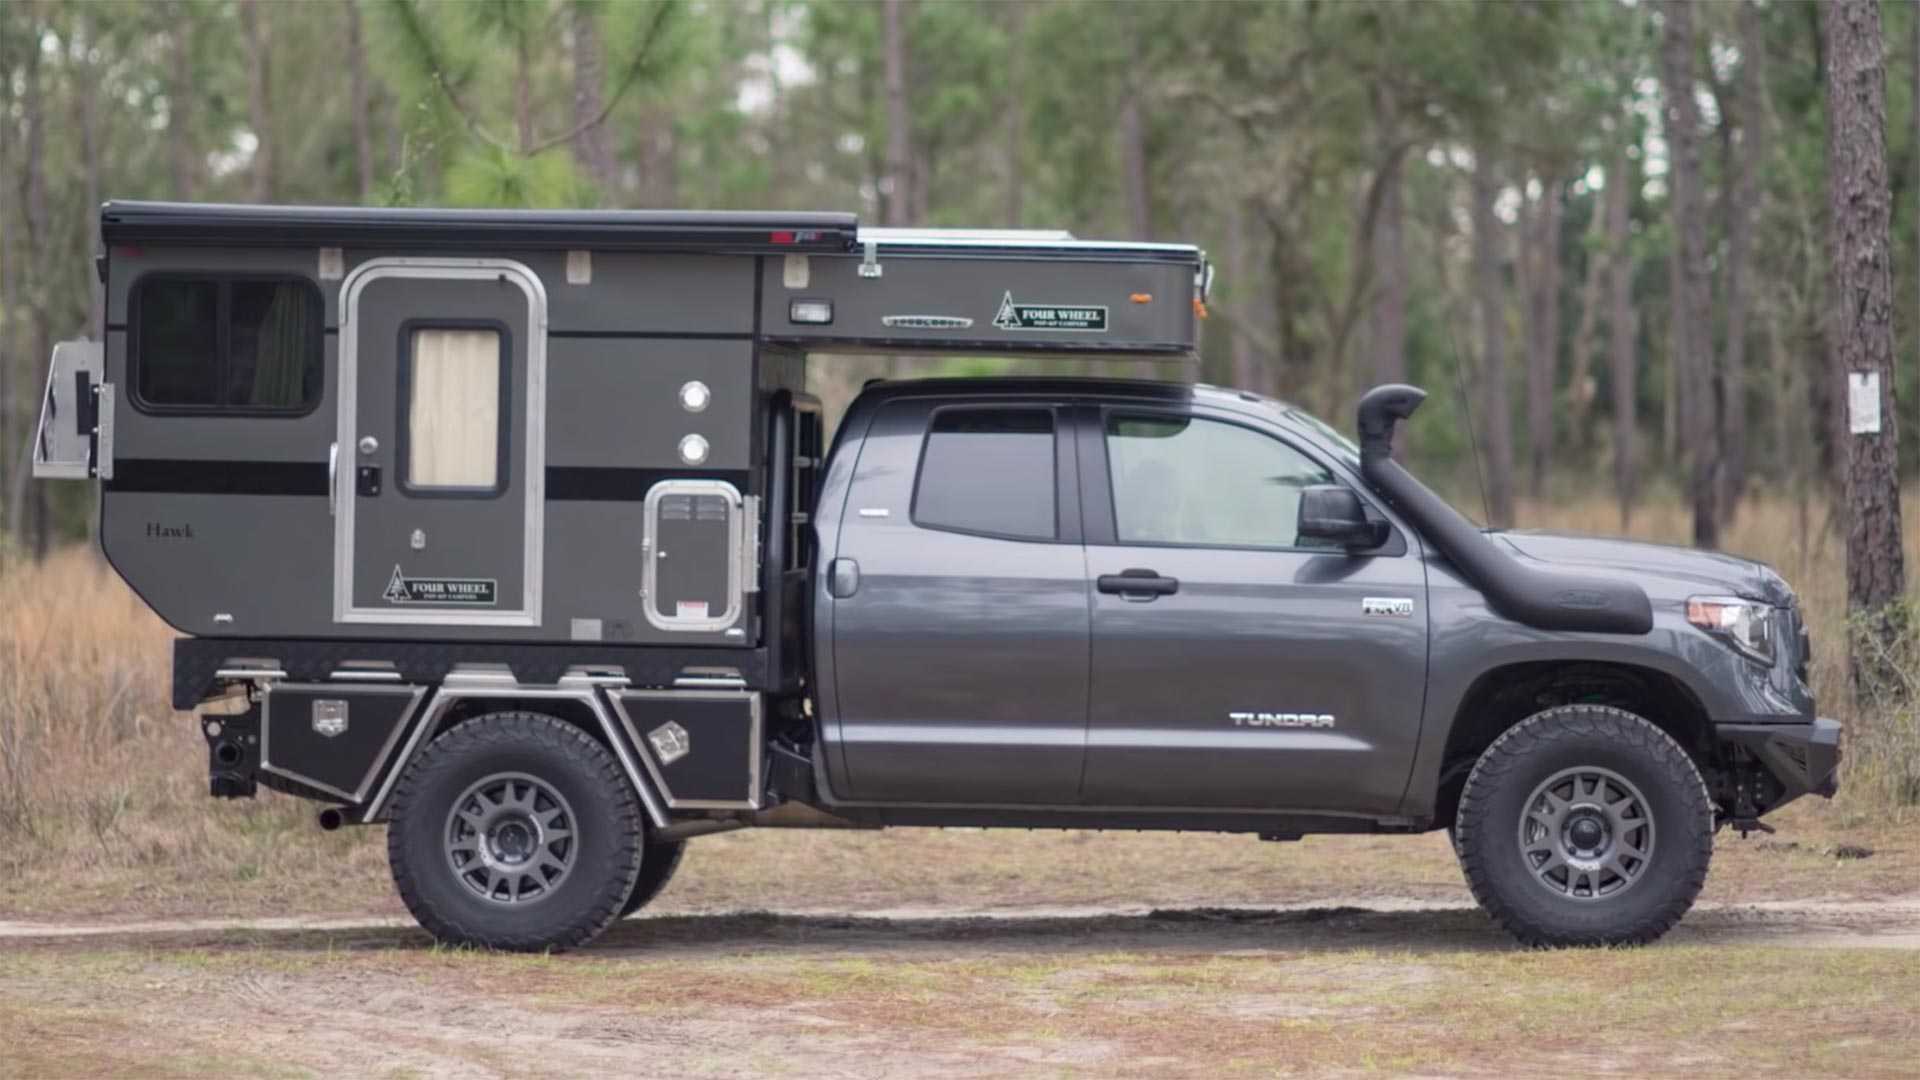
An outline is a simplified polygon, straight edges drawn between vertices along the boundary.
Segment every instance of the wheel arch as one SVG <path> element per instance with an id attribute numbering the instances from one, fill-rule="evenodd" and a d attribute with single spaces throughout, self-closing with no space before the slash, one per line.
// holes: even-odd
<path id="1" fill-rule="evenodd" d="M 1502 664 L 1480 674 L 1466 690 L 1451 718 L 1435 784 L 1434 825 L 1447 827 L 1453 823 L 1467 776 L 1482 753 L 1507 731 L 1541 711 L 1570 704 L 1606 705 L 1633 713 L 1665 731 L 1691 757 L 1703 774 L 1709 774 L 1714 762 L 1715 734 L 1707 708 L 1690 687 L 1667 671 L 1620 661 L 1540 660 Z"/>
<path id="2" fill-rule="evenodd" d="M 386 820 L 387 801 L 401 773 L 428 743 L 457 725 L 492 714 L 522 712 L 544 715 L 576 727 L 612 752 L 638 795 L 649 825 L 663 829 L 669 822 L 664 800 L 641 768 L 638 755 L 627 733 L 623 733 L 614 712 L 603 703 L 599 689 L 584 687 L 524 687 L 474 688 L 443 685 L 430 697 L 413 730 L 394 757 L 374 795 L 360 814 L 363 824 Z"/>

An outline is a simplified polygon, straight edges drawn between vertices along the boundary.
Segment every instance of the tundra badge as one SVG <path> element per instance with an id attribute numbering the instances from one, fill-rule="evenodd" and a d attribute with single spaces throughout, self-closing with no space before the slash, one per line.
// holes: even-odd
<path id="1" fill-rule="evenodd" d="M 1310 728 L 1329 729 L 1335 727 L 1336 719 L 1332 714 L 1280 712 L 1230 712 L 1229 717 L 1235 727 L 1294 728 Z"/>
<path id="2" fill-rule="evenodd" d="M 1414 608 L 1413 599 L 1404 597 L 1363 597 L 1362 602 L 1362 615 L 1369 616 L 1408 618 L 1412 616 Z"/>

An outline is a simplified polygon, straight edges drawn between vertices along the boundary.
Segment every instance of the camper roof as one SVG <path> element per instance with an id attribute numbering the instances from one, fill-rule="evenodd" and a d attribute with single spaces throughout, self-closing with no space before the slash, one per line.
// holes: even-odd
<path id="1" fill-rule="evenodd" d="M 114 200 L 102 207 L 101 231 L 107 244 L 163 243 L 184 245 L 377 247 L 420 246 L 442 249 L 651 249 L 803 254 L 929 254 L 953 257 L 1069 258 L 1080 261 L 1111 259 L 1200 263 L 1201 253 L 1193 245 L 1083 240 L 1064 230 L 967 229 L 905 229 L 862 227 L 853 213 L 776 211 L 530 210 L 208 204 Z"/>
<path id="2" fill-rule="evenodd" d="M 101 232 L 106 244 L 154 242 L 217 245 L 431 246 L 437 248 L 629 248 L 841 253 L 853 250 L 858 218 L 846 213 L 612 210 L 524 210 L 204 204 L 110 200 L 102 209 Z"/>

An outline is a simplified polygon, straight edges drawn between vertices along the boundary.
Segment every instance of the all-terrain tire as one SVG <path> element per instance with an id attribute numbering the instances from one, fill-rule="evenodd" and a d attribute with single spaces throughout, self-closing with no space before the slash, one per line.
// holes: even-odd
<path id="1" fill-rule="evenodd" d="M 632 893 L 621 911 L 621 918 L 631 915 L 652 901 L 669 883 L 684 857 L 686 841 L 650 843 L 646 846 L 640 872 L 635 882 Z"/>
<path id="2" fill-rule="evenodd" d="M 619 917 L 641 871 L 646 825 L 636 792 L 609 751 L 577 726 L 537 713 L 504 712 L 468 719 L 437 737 L 408 765 L 394 791 L 388 837 L 389 860 L 398 893 L 418 922 L 441 942 L 516 951 L 560 950 L 585 945 Z M 532 846 L 564 862 L 565 871 L 547 870 L 552 882 L 525 871 L 512 882 L 511 892 L 531 891 L 535 896 L 512 901 L 505 881 L 494 895 L 486 867 L 472 861 L 489 834 L 475 825 L 474 834 L 454 843 L 461 812 L 476 817 L 511 813 L 514 799 L 526 800 L 526 817 L 540 819 L 551 832 L 524 827 L 510 835 L 511 819 L 493 827 L 508 845 L 491 852 L 518 855 Z M 452 851 L 462 844 L 472 845 L 472 852 Z"/>
<path id="3" fill-rule="evenodd" d="M 1455 824 L 1456 848 L 1469 886 L 1480 905 L 1520 942 L 1531 947 L 1575 947 L 1648 943 L 1660 937 L 1688 911 L 1703 886 L 1712 854 L 1715 810 L 1694 760 L 1664 731 L 1640 716 L 1609 706 L 1573 705 L 1544 710 L 1505 732 L 1479 759 L 1465 784 Z M 1567 866 L 1553 870 L 1554 860 L 1585 851 L 1566 837 L 1595 835 L 1594 825 L 1577 835 L 1566 831 L 1581 813 L 1599 821 L 1608 838 L 1606 852 L 1622 859 L 1613 869 L 1574 874 Z M 1622 805 L 1629 790 L 1616 782 L 1629 784 L 1642 805 L 1620 813 L 1644 815 L 1650 831 L 1640 831 L 1629 816 L 1626 831 L 1605 817 L 1605 804 Z M 1545 787 L 1564 775 L 1588 778 L 1591 790 L 1577 778 L 1568 786 Z M 1612 848 L 1616 833 L 1632 837 L 1628 847 Z M 1647 843 L 1651 848 L 1641 860 L 1625 853 Z M 1564 838 L 1558 849 L 1541 839 L 1554 834 Z M 1543 815 L 1556 817 L 1555 829 L 1541 824 Z"/>

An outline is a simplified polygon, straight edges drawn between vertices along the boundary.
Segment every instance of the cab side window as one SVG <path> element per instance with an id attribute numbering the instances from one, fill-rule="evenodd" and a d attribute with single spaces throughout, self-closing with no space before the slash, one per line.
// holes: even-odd
<path id="1" fill-rule="evenodd" d="M 922 527 L 1025 540 L 1051 541 L 1057 538 L 1054 412 L 1045 408 L 946 408 L 935 413 L 925 442 L 913 502 L 912 521 Z"/>
<path id="2" fill-rule="evenodd" d="M 1282 442 L 1246 427 L 1199 417 L 1114 414 L 1108 417 L 1105 433 L 1113 491 L 1116 537 L 1119 543 L 1272 548 L 1298 547 L 1297 522 L 1301 489 L 1335 482 L 1328 470 Z"/>

